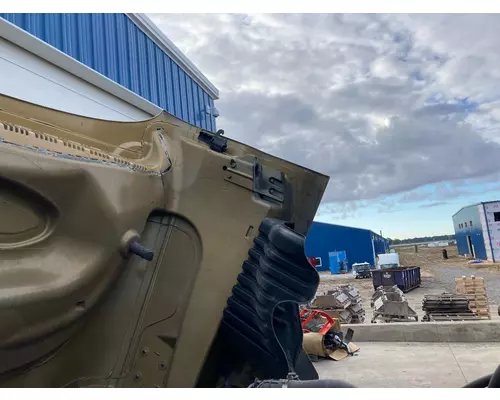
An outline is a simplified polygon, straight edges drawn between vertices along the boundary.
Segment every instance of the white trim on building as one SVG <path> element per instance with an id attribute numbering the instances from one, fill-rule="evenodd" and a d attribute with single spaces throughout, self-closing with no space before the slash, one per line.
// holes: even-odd
<path id="1" fill-rule="evenodd" d="M 151 114 L 68 72 L 7 40 L 0 38 L 0 69 L 2 77 L 0 81 L 0 93 L 26 101 L 66 112 L 95 118 L 119 121 L 132 121 L 143 120 L 151 118 Z"/>
<path id="2" fill-rule="evenodd" d="M 51 77 L 41 75 L 29 66 L 33 66 L 36 62 L 31 59 L 31 64 L 25 65 L 18 60 L 19 73 L 23 69 L 31 70 L 34 74 L 38 74 L 40 80 L 59 80 L 63 77 L 57 70 L 61 69 L 76 77 L 81 79 L 125 102 L 143 112 L 132 112 L 128 107 L 120 106 L 120 113 L 125 113 L 125 120 L 131 119 L 136 120 L 147 119 L 160 113 L 162 109 L 154 104 L 78 61 L 13 24 L 0 17 L 0 37 L 37 57 L 59 67 L 52 73 L 56 75 Z M 4 90 L 0 86 L 0 92 L 8 95 L 54 108 L 46 102 L 40 103 L 26 98 L 30 91 L 40 92 L 40 88 L 23 84 L 15 94 Z M 81 85 L 75 85 L 79 88 L 71 87 L 77 83 L 73 82 L 70 86 L 70 91 L 78 90 L 83 97 L 88 97 L 95 88 L 82 88 Z M 112 107 L 108 100 L 102 105 L 107 108 Z M 16 77 L 11 75 L 8 79 L 13 83 Z M 75 112 L 81 115 L 86 115 L 101 118 L 94 115 Z M 45 96 L 48 101 L 50 95 L 46 92 Z M 6 72 L 2 71 L 2 76 L 7 77 Z M 11 59 L 3 60 L 17 63 Z M 64 103 L 68 103 L 70 99 L 66 98 Z M 27 59 L 26 55 L 19 57 Z M 69 82 L 66 78 L 66 87 Z"/>

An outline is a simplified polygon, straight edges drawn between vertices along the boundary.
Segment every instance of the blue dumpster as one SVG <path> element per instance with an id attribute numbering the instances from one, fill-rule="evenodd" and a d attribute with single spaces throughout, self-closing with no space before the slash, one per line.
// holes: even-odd
<path id="1" fill-rule="evenodd" d="M 396 285 L 405 293 L 410 291 L 415 288 L 420 286 L 421 280 L 420 267 L 395 267 L 397 268 L 379 269 L 371 270 L 374 289 L 380 286 L 390 287 Z"/>

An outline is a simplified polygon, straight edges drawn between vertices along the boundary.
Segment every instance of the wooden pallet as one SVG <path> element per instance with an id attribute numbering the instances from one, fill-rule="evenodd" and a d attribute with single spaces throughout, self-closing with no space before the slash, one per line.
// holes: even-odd
<path id="1" fill-rule="evenodd" d="M 489 314 L 487 315 L 481 315 L 475 314 L 477 320 L 491 320 L 491 316 Z"/>
<path id="2" fill-rule="evenodd" d="M 486 290 L 481 288 L 482 289 L 476 289 L 478 288 L 472 289 L 464 289 L 457 286 L 457 290 L 456 288 L 457 293 L 468 297 L 470 298 L 471 297 L 481 296 L 486 297 L 487 295 Z"/>
<path id="3" fill-rule="evenodd" d="M 471 311 L 484 313 L 489 313 L 489 307 L 479 306 L 472 305 L 468 307 Z"/>
<path id="4" fill-rule="evenodd" d="M 486 308 L 477 308 L 472 306 L 470 309 L 472 311 L 477 315 L 479 315 L 485 317 L 491 317 L 490 310 Z"/>
<path id="5" fill-rule="evenodd" d="M 462 295 L 466 296 L 470 301 L 478 300 L 476 301 L 488 301 L 488 296 L 485 294 L 487 293 L 466 293 Z"/>
<path id="6" fill-rule="evenodd" d="M 489 311 L 490 310 L 478 309 L 471 308 L 470 310 L 476 315 L 477 315 L 483 318 L 491 319 L 491 315 Z"/>
<path id="7" fill-rule="evenodd" d="M 489 304 L 484 302 L 477 303 L 471 302 L 469 305 L 469 309 L 475 313 L 477 315 L 483 318 L 486 318 L 491 319 L 491 315 L 489 307 Z"/>
<path id="8" fill-rule="evenodd" d="M 456 293 L 464 295 L 469 299 L 469 309 L 480 319 L 491 319 L 491 316 L 489 308 L 489 304 L 484 279 L 479 277 L 472 276 L 468 277 L 463 276 L 455 279 L 456 285 Z"/>
<path id="9" fill-rule="evenodd" d="M 472 278 L 474 279 L 468 278 L 456 278 L 455 281 L 457 285 L 473 287 L 471 286 L 483 286 L 484 284 L 484 279 L 482 278 Z"/>
<path id="10" fill-rule="evenodd" d="M 464 289 L 457 286 L 456 290 L 458 295 L 459 294 L 467 297 L 472 296 L 470 297 L 481 296 L 487 296 L 487 292 L 484 288 Z"/>
<path id="11" fill-rule="evenodd" d="M 470 286 L 456 285 L 457 289 L 457 293 L 459 292 L 468 293 L 472 293 L 470 294 L 477 293 L 486 293 L 486 288 L 483 286 Z"/>
<path id="12" fill-rule="evenodd" d="M 472 301 L 470 302 L 469 303 L 469 308 L 480 308 L 489 309 L 489 304 L 486 300 L 486 302 L 482 301 Z"/>
<path id="13" fill-rule="evenodd" d="M 462 275 L 464 276 L 455 278 L 456 283 L 457 282 L 472 283 L 484 282 L 484 279 L 481 277 L 477 277 L 473 275 L 469 276 Z"/>
<path id="14" fill-rule="evenodd" d="M 464 277 L 455 279 L 456 283 L 456 292 L 460 294 L 468 295 L 479 295 L 486 296 L 486 289 L 485 284 L 483 278 L 478 278 L 472 277 L 470 278 Z"/>
<path id="15" fill-rule="evenodd" d="M 458 290 L 466 292 L 485 292 L 486 290 L 484 285 L 468 285 L 456 284 L 456 286 L 457 290 Z"/>
<path id="16" fill-rule="evenodd" d="M 489 309 L 489 302 L 487 297 L 481 296 L 483 297 L 479 297 L 471 298 L 469 301 L 469 308 L 480 308 Z"/>

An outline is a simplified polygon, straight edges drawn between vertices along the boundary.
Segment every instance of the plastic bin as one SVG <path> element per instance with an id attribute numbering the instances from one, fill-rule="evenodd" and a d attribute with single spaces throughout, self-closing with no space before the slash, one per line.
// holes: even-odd
<path id="1" fill-rule="evenodd" d="M 374 289 L 380 286 L 389 287 L 396 285 L 405 293 L 410 291 L 415 288 L 420 286 L 421 280 L 420 267 L 395 267 L 397 268 L 377 269 L 372 270 L 372 278 Z"/>

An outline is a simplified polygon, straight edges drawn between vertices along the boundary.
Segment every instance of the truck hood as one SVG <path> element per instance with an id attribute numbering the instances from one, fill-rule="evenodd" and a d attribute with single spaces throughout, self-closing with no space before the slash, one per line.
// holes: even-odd
<path id="1" fill-rule="evenodd" d="M 0 293 L 0 375 L 5 386 L 63 386 L 71 382 L 88 385 L 128 386 L 155 385 L 189 387 L 194 385 L 218 327 L 226 303 L 262 220 L 267 217 L 283 219 L 298 232 L 306 236 L 328 182 L 328 177 L 227 138 L 192 126 L 164 112 L 147 121 L 133 122 L 103 121 L 62 112 L 0 95 Z M 148 262 L 146 249 L 155 255 Z"/>

